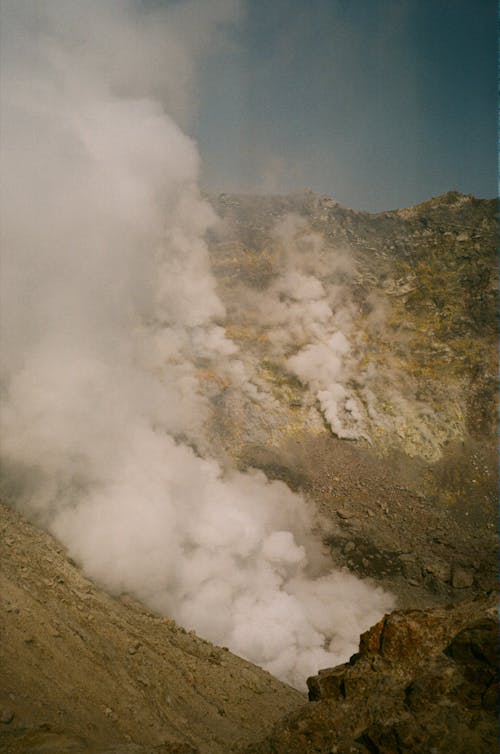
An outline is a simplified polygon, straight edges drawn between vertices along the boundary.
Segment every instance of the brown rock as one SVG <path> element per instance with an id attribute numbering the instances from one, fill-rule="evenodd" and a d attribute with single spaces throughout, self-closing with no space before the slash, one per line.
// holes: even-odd
<path id="1" fill-rule="evenodd" d="M 451 581 L 453 588 L 458 589 L 466 588 L 470 588 L 473 584 L 474 580 L 474 576 L 469 572 L 459 566 L 455 566 L 452 571 L 452 579 Z"/>
<path id="2" fill-rule="evenodd" d="M 0 709 L 0 723 L 5 724 L 10 724 L 14 718 L 14 713 L 12 709 L 4 707 L 3 707 L 1 708 Z"/>
<path id="3" fill-rule="evenodd" d="M 361 653 L 366 654 L 379 652 L 380 647 L 382 632 L 384 628 L 386 620 L 386 616 L 384 618 L 361 635 L 359 648 Z"/>
<path id="4" fill-rule="evenodd" d="M 460 603 L 457 607 L 393 612 L 361 636 L 359 653 L 351 658 L 350 663 L 324 670 L 308 681 L 312 704 L 293 713 L 275 727 L 272 734 L 259 743 L 244 750 L 248 754 L 291 754 L 345 752 L 389 754 L 422 752 L 491 754 L 496 748 L 497 735 L 498 635 L 495 598 Z"/>
<path id="5" fill-rule="evenodd" d="M 344 674 L 348 664 L 344 664 L 334 668 L 330 668 L 319 671 L 318 675 L 308 679 L 309 701 L 315 701 L 326 697 L 336 699 L 345 698 Z"/>

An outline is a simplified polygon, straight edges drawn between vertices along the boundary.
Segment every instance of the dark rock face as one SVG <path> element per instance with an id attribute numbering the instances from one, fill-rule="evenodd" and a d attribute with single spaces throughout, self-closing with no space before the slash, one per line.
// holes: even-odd
<path id="1" fill-rule="evenodd" d="M 460 604 L 456 607 L 393 612 L 361 636 L 359 652 L 347 663 L 336 668 L 324 670 L 308 680 L 310 705 L 286 718 L 265 741 L 246 750 L 248 754 L 325 752 L 351 752 L 357 754 L 388 754 L 414 752 L 445 754 L 449 752 L 487 754 L 496 751 L 498 690 L 498 629 L 495 610 L 496 602 L 493 597 Z"/>

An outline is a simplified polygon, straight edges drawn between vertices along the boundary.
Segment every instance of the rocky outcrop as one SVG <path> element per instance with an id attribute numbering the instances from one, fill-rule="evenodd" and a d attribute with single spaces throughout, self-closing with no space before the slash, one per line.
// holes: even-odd
<path id="1" fill-rule="evenodd" d="M 496 751 L 498 694 L 498 629 L 496 617 L 496 599 L 492 598 L 459 604 L 455 607 L 393 612 L 361 636 L 358 653 L 347 663 L 336 668 L 324 670 L 308 680 L 310 705 L 292 714 L 276 726 L 270 737 L 244 750 L 249 754 L 294 754 L 321 753 L 384 754 L 423 753 L 491 754 Z"/>

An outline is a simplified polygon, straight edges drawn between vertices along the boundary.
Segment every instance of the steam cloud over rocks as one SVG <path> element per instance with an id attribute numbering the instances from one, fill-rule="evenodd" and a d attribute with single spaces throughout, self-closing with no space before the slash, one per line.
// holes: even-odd
<path id="1" fill-rule="evenodd" d="M 326 254 L 322 238 L 308 230 L 303 219 L 290 214 L 275 227 L 276 243 L 282 249 L 280 254 L 282 274 L 260 297 L 258 309 L 262 324 L 272 328 L 267 336 L 272 343 L 275 359 L 286 357 L 286 368 L 311 388 L 333 433 L 341 439 L 368 439 L 363 405 L 354 391 L 348 387 L 350 381 L 359 371 L 358 359 L 353 355 L 350 337 L 355 331 L 355 311 L 349 296 L 349 288 L 340 281 L 350 280 L 355 273 L 352 258 L 338 249 L 334 255 Z M 314 275 L 318 268 L 330 282 L 327 287 Z M 294 351 L 293 355 L 287 357 L 288 351 Z"/>
<path id="2" fill-rule="evenodd" d="M 284 371 L 298 378 L 305 389 L 302 395 L 310 426 L 326 421 L 334 435 L 342 439 L 359 440 L 377 444 L 384 436 L 390 442 L 397 436 L 410 456 L 420 455 L 434 462 L 441 457 L 443 443 L 463 435 L 463 416 L 460 411 L 445 415 L 439 412 L 422 390 L 412 370 L 402 368 L 400 357 L 388 351 L 384 333 L 390 332 L 391 342 L 404 352 L 409 350 L 409 327 L 394 327 L 398 317 L 392 298 L 383 288 L 370 290 L 371 282 L 363 278 L 362 266 L 351 248 L 329 243 L 324 234 L 314 232 L 304 217 L 290 213 L 282 216 L 275 224 L 269 244 L 272 250 L 273 274 L 267 286 L 257 289 L 242 280 L 226 295 L 229 317 L 265 338 L 265 357 Z M 247 358 L 246 367 L 265 394 L 266 387 L 259 375 L 259 364 Z M 267 387 L 267 412 L 280 414 Z M 382 353 L 384 368 L 378 368 Z"/>
<path id="3" fill-rule="evenodd" d="M 280 482 L 269 482 L 262 473 L 224 472 L 210 456 L 203 430 L 210 408 L 197 379 L 197 367 L 208 364 L 257 398 L 256 388 L 247 381 L 235 345 L 224 335 L 224 309 L 216 293 L 203 236 L 215 218 L 197 189 L 198 157 L 195 146 L 169 114 L 184 122 L 189 116 L 190 75 L 208 43 L 216 44 L 221 26 L 237 19 L 238 7 L 230 2 L 188 2 L 154 9 L 128 0 L 100 2 L 6 0 L 2 5 L 1 130 L 3 271 L 1 276 L 3 493 L 16 505 L 57 535 L 89 575 L 114 592 L 129 592 L 211 640 L 227 646 L 293 684 L 302 685 L 307 675 L 345 659 L 355 648 L 359 632 L 375 621 L 391 604 L 391 597 L 345 573 L 319 575 L 305 502 Z M 317 282 L 297 276 L 285 284 L 328 316 Z M 314 354 L 303 352 L 293 365 L 297 374 L 305 373 Z"/>

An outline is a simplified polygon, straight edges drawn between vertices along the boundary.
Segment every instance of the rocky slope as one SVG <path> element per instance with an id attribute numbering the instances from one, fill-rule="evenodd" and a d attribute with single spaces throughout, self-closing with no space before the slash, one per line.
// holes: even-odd
<path id="1" fill-rule="evenodd" d="M 0 506 L 3 550 L 1 554 L 2 624 L 0 707 L 0 751 L 13 754 L 69 752 L 95 754 L 228 752 L 306 754 L 310 752 L 357 752 L 363 754 L 402 752 L 493 752 L 496 735 L 498 637 L 494 597 L 463 602 L 457 607 L 392 612 L 361 637 L 359 653 L 344 665 L 323 671 L 308 680 L 310 700 L 256 667 L 186 631 L 167 618 L 156 616 L 125 595 L 115 599 L 103 593 L 84 577 L 66 557 L 59 544 L 6 507 Z"/>
<path id="2" fill-rule="evenodd" d="M 1 624 L 0 751 L 10 754 L 62 753 L 89 754 L 129 754 L 227 752 L 306 754 L 313 752 L 356 752 L 360 754 L 403 752 L 447 752 L 487 754 L 496 750 L 498 638 L 494 596 L 464 603 L 454 607 L 392 612 L 361 637 L 359 653 L 344 665 L 323 671 L 308 680 L 310 700 L 256 667 L 180 628 L 171 619 L 155 615 L 125 595 L 112 599 L 84 578 L 53 539 L 7 508 L 0 505 L 2 612 Z"/>
<path id="3" fill-rule="evenodd" d="M 450 192 L 415 207 L 372 215 L 344 208 L 331 199 L 308 191 L 298 195 L 269 197 L 225 195 L 210 198 L 221 220 L 211 237 L 212 263 L 227 311 L 226 331 L 240 347 L 240 357 L 259 394 L 246 397 L 237 386 L 207 378 L 215 411 L 213 445 L 220 445 L 240 467 L 254 466 L 304 492 L 320 512 L 318 528 L 331 548 L 335 562 L 382 581 L 406 606 L 459 599 L 492 589 L 496 582 L 496 522 L 497 466 L 495 446 L 497 350 L 497 202 Z"/>
<path id="4" fill-rule="evenodd" d="M 278 441 L 298 426 L 318 431 L 322 423 L 310 410 L 318 407 L 324 421 L 326 413 L 308 380 L 294 370 L 289 358 L 305 346 L 340 330 L 350 342 L 350 352 L 342 354 L 347 365 L 339 379 L 359 406 L 347 410 L 346 423 L 359 419 L 357 440 L 367 439 L 379 453 L 394 448 L 412 457 L 435 461 L 444 457 L 448 444 L 490 435 L 495 426 L 497 274 L 497 203 L 451 192 L 412 208 L 373 215 L 343 208 L 329 198 L 306 192 L 286 197 L 266 197 L 222 195 L 211 199 L 222 222 L 213 234 L 211 248 L 213 266 L 226 307 L 228 332 L 241 348 L 242 358 L 257 371 L 257 384 L 266 385 L 279 405 L 274 407 L 273 440 Z M 279 278 L 301 275 L 302 289 L 297 284 L 279 287 Z M 294 328 L 291 339 L 279 342 L 286 328 Z M 311 310 L 311 302 L 323 304 L 322 312 Z M 250 420 L 246 428 L 251 437 L 255 428 Z M 310 290 L 312 282 L 323 291 Z M 300 329 L 293 320 L 300 316 Z"/>
<path id="5" fill-rule="evenodd" d="M 0 751 L 12 754 L 43 752 L 111 752 L 157 753 L 219 752 L 229 750 L 236 744 L 255 740 L 285 713 L 303 704 L 306 697 L 257 667 L 185 631 L 168 618 L 156 616 L 125 595 L 118 599 L 107 595 L 82 576 L 57 543 L 9 509 L 0 504 L 2 616 L 1 620 Z"/>

